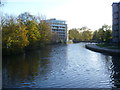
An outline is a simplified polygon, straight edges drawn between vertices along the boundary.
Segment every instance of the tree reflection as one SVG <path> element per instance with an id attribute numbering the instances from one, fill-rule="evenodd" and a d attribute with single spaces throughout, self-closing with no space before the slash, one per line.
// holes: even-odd
<path id="1" fill-rule="evenodd" d="M 30 52 L 23 55 L 8 57 L 3 57 L 3 69 L 2 67 L 3 71 L 2 69 L 3 73 L 2 71 L 3 77 L 3 88 L 6 87 L 14 87 L 12 86 L 17 87 L 17 86 L 20 87 L 17 85 L 20 85 L 20 83 L 28 82 L 30 83 L 34 81 L 35 77 L 39 74 L 41 76 L 46 74 L 49 70 L 49 66 L 48 64 L 50 63 L 49 58 L 48 58 L 50 54 L 49 54 L 51 50 L 50 47 L 46 47 L 48 48 L 44 48 L 44 50 L 39 50 Z M 47 58 L 42 58 L 42 57 L 46 57 Z"/>

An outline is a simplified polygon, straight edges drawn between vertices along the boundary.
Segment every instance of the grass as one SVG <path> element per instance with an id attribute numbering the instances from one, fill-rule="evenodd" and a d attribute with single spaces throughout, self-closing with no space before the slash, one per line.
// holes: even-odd
<path id="1" fill-rule="evenodd" d="M 112 49 L 120 49 L 120 46 L 111 45 L 107 44 L 95 44 L 100 47 L 104 47 Z"/>
<path id="2" fill-rule="evenodd" d="M 97 46 L 102 47 L 108 47 L 110 45 L 104 44 L 96 44 Z"/>

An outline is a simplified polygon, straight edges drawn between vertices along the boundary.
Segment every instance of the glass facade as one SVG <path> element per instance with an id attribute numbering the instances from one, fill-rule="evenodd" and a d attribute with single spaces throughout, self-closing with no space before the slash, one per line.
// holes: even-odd
<path id="1" fill-rule="evenodd" d="M 120 2 L 116 3 L 113 3 L 112 8 L 113 12 L 112 10 L 113 14 L 113 22 L 112 20 L 113 23 L 112 28 L 113 32 L 112 36 L 113 34 L 113 42 L 118 43 L 120 43 Z"/>
<path id="2" fill-rule="evenodd" d="M 65 43 L 67 39 L 67 25 L 65 21 L 61 20 L 52 19 L 49 19 L 45 21 L 50 24 L 52 32 L 56 32 L 59 39 L 60 40 L 64 41 Z"/>

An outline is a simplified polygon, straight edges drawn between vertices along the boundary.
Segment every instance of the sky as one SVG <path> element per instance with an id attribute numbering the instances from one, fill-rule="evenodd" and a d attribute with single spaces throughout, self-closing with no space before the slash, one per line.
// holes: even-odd
<path id="1" fill-rule="evenodd" d="M 117 2 L 120 1 L 120 0 L 2 0 L 4 4 L 4 6 L 2 6 L 2 10 L 3 14 L 7 13 L 9 15 L 14 15 L 16 16 L 20 14 L 25 12 L 29 12 L 30 14 L 38 16 L 39 15 L 45 16 L 47 18 L 45 19 L 55 18 L 59 20 L 65 20 L 68 26 L 68 29 L 76 28 L 80 28 L 84 26 L 86 26 L 91 29 L 94 30 L 96 30 L 102 27 L 102 25 L 106 24 L 108 25 L 112 25 L 112 6 L 111 6 L 113 2 Z"/>

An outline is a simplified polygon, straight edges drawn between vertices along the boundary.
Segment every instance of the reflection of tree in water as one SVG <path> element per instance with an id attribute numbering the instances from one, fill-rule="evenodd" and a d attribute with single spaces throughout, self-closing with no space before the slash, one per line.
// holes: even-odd
<path id="1" fill-rule="evenodd" d="M 44 50 L 39 50 L 30 52 L 23 55 L 16 56 L 10 57 L 4 57 L 3 60 L 3 87 L 10 87 L 8 86 L 12 87 L 13 85 L 13 87 L 18 86 L 15 84 L 21 85 L 18 83 L 25 83 L 23 82 L 29 83 L 27 82 L 31 83 L 34 79 L 34 77 L 38 75 L 38 74 L 41 75 L 41 76 L 46 74 L 49 68 L 48 65 L 50 62 L 47 57 L 49 57 L 50 49 L 50 47 L 46 48 L 42 49 Z M 47 58 L 42 58 L 42 57 L 46 57 Z"/>
<path id="2" fill-rule="evenodd" d="M 114 81 L 114 86 L 118 88 L 120 88 L 120 56 L 112 56 L 113 68 L 112 67 L 113 71 L 113 72 L 112 76 L 111 76 Z"/>

